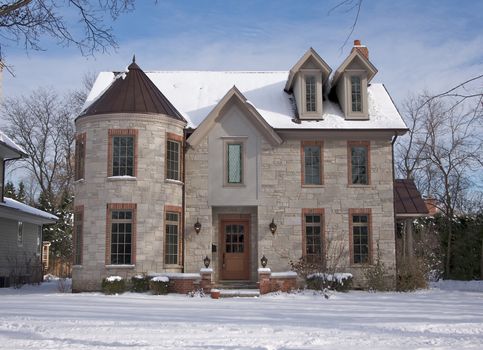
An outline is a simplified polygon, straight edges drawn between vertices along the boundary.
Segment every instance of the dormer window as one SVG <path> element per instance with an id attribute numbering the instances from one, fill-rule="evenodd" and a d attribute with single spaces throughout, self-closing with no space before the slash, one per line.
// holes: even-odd
<path id="1" fill-rule="evenodd" d="M 314 75 L 310 75 L 305 77 L 305 101 L 306 111 L 309 112 L 317 112 L 317 85 L 316 78 Z"/>
<path id="2" fill-rule="evenodd" d="M 351 106 L 352 112 L 363 112 L 362 105 L 362 96 L 361 81 L 361 77 L 359 76 L 351 76 L 350 80 L 351 82 Z"/>

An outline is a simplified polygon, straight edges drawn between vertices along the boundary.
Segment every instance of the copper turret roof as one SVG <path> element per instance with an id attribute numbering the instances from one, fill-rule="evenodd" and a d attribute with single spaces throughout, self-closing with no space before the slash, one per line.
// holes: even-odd
<path id="1" fill-rule="evenodd" d="M 128 67 L 128 72 L 122 74 L 125 76 L 117 76 L 111 85 L 106 89 L 102 95 L 98 98 L 82 112 L 80 116 L 114 113 L 149 113 L 166 115 L 181 121 L 186 121 L 183 117 L 135 62 L 134 56 L 133 61 Z"/>

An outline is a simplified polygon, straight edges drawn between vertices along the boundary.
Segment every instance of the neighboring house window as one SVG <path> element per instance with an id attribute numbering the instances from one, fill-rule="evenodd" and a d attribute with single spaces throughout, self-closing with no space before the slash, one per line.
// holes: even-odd
<path id="1" fill-rule="evenodd" d="M 180 234 L 181 208 L 177 207 L 166 207 L 165 210 L 165 264 L 170 265 L 180 265 L 180 253 L 181 249 Z"/>
<path id="2" fill-rule="evenodd" d="M 135 244 L 136 208 L 136 204 L 126 203 L 107 204 L 107 218 L 106 257 L 106 264 L 119 265 L 133 265 L 135 262 Z"/>
<path id="3" fill-rule="evenodd" d="M 316 83 L 317 85 L 316 77 L 312 75 L 305 77 L 305 96 L 306 112 L 316 112 L 317 110 L 317 98 Z"/>
<path id="4" fill-rule="evenodd" d="M 130 176 L 135 177 L 137 172 L 137 135 L 138 133 L 136 129 L 109 129 L 108 170 L 108 176 Z"/>
<path id="5" fill-rule="evenodd" d="M 302 156 L 302 185 L 321 185 L 323 182 L 322 156 L 323 146 L 322 142 L 316 141 L 303 141 L 301 146 Z"/>
<path id="6" fill-rule="evenodd" d="M 361 112 L 363 111 L 362 106 L 361 77 L 359 76 L 351 76 L 351 108 L 352 112 Z"/>
<path id="7" fill-rule="evenodd" d="M 356 264 L 371 264 L 371 215 L 370 210 L 358 209 L 352 209 L 349 214 L 350 216 L 351 249 L 351 263 Z"/>
<path id="8" fill-rule="evenodd" d="M 22 246 L 23 244 L 23 222 L 20 222 L 19 220 L 18 225 L 17 238 L 17 242 L 18 246 Z"/>
<path id="9" fill-rule="evenodd" d="M 37 256 L 39 256 L 41 255 L 42 243 L 42 225 L 39 225 L 37 228 Z"/>
<path id="10" fill-rule="evenodd" d="M 84 178 L 85 176 L 85 161 L 86 137 L 86 133 L 84 133 L 76 135 L 75 142 L 75 180 L 79 180 Z"/>
<path id="11" fill-rule="evenodd" d="M 370 182 L 370 161 L 369 146 L 369 142 L 349 142 L 348 146 L 349 158 L 349 183 L 356 185 L 368 185 Z"/>
<path id="12" fill-rule="evenodd" d="M 243 184 L 243 143 L 230 142 L 226 144 L 226 182 L 228 185 L 237 184 Z"/>
<path id="13" fill-rule="evenodd" d="M 182 155 L 182 143 L 183 137 L 177 135 L 168 133 L 167 136 L 168 140 L 166 146 L 166 179 L 176 180 L 180 181 L 182 178 L 182 163 L 181 159 Z"/>
<path id="14" fill-rule="evenodd" d="M 323 232 L 324 218 L 324 209 L 302 209 L 303 223 L 303 255 L 308 262 L 324 262 Z"/>
<path id="15" fill-rule="evenodd" d="M 76 206 L 74 209 L 74 265 L 82 265 L 82 257 L 83 235 L 83 228 L 84 206 Z"/>

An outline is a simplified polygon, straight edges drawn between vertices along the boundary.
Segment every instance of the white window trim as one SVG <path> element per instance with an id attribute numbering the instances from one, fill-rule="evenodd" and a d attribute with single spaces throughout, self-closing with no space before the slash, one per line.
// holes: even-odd
<path id="1" fill-rule="evenodd" d="M 300 72 L 301 79 L 300 90 L 300 99 L 301 103 L 299 104 L 301 108 L 300 119 L 312 119 L 319 120 L 323 119 L 322 115 L 323 107 L 323 101 L 322 97 L 323 93 L 322 78 L 322 73 L 320 70 L 310 69 L 301 69 Z M 306 111 L 306 77 L 315 77 L 316 83 L 316 111 Z"/>
<path id="2" fill-rule="evenodd" d="M 183 142 L 172 139 L 167 138 L 166 143 L 166 153 L 165 157 L 166 161 L 166 171 L 165 180 L 182 182 L 182 158 L 181 156 L 183 151 L 182 150 L 182 143 Z M 179 179 L 175 179 L 171 178 L 168 177 L 168 143 L 170 142 L 177 143 L 178 145 L 178 173 Z"/>
<path id="3" fill-rule="evenodd" d="M 346 70 L 345 79 L 345 92 L 346 98 L 345 105 L 347 113 L 346 114 L 347 119 L 368 119 L 368 104 L 367 81 L 367 72 L 364 70 L 357 70 Z M 351 77 L 356 76 L 360 77 L 361 87 L 362 112 L 357 112 L 352 111 L 352 94 Z"/>

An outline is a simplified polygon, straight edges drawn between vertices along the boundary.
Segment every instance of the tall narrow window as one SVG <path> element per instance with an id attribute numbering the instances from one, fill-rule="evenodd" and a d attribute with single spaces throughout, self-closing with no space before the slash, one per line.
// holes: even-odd
<path id="1" fill-rule="evenodd" d="M 322 185 L 322 142 L 316 141 L 303 141 L 302 144 L 302 185 Z"/>
<path id="2" fill-rule="evenodd" d="M 86 133 L 84 133 L 76 135 L 75 142 L 75 180 L 79 180 L 84 178 L 85 174 L 85 157 L 86 137 Z"/>
<path id="3" fill-rule="evenodd" d="M 114 136 L 113 139 L 113 163 L 112 167 L 113 171 L 113 176 L 134 176 L 134 138 L 130 136 Z"/>
<path id="4" fill-rule="evenodd" d="M 109 129 L 108 160 L 108 176 L 127 176 L 136 177 L 137 169 L 137 141 L 138 129 Z"/>
<path id="5" fill-rule="evenodd" d="M 310 262 L 324 262 L 323 235 L 323 209 L 304 209 L 303 211 L 304 241 L 305 245 L 304 250 L 304 255 L 306 260 Z"/>
<path id="6" fill-rule="evenodd" d="M 177 212 L 166 212 L 166 217 L 165 228 L 166 232 L 165 241 L 166 239 L 165 248 L 165 264 L 179 264 L 179 252 L 180 248 L 179 237 L 179 230 L 180 214 Z"/>
<path id="7" fill-rule="evenodd" d="M 362 103 L 361 84 L 361 77 L 359 76 L 351 76 L 351 100 L 352 112 L 362 112 Z"/>
<path id="8" fill-rule="evenodd" d="M 181 146 L 180 142 L 171 140 L 167 140 L 167 156 L 166 160 L 167 164 L 166 177 L 168 179 L 177 180 L 181 180 L 180 154 Z"/>
<path id="9" fill-rule="evenodd" d="M 42 243 L 42 225 L 39 225 L 37 228 L 37 256 L 39 256 L 41 255 Z"/>
<path id="10" fill-rule="evenodd" d="M 227 143 L 226 154 L 227 168 L 226 173 L 226 183 L 230 185 L 231 184 L 243 184 L 243 143 Z"/>
<path id="11" fill-rule="evenodd" d="M 354 213 L 354 210 L 350 212 L 350 219 L 352 239 L 352 263 L 357 264 L 367 264 L 371 262 L 370 253 L 370 213 Z"/>
<path id="12" fill-rule="evenodd" d="M 306 111 L 309 112 L 316 112 L 317 110 L 317 104 L 316 77 L 314 76 L 306 76 L 305 79 L 305 97 Z"/>
<path id="13" fill-rule="evenodd" d="M 83 210 L 83 206 L 76 206 L 74 209 L 74 265 L 82 265 L 82 256 L 83 234 L 83 219 L 84 215 Z"/>
<path id="14" fill-rule="evenodd" d="M 349 160 L 350 164 L 349 169 L 350 184 L 361 185 L 368 185 L 370 180 L 369 167 L 369 142 L 349 142 Z"/>
<path id="15" fill-rule="evenodd" d="M 17 242 L 18 246 L 22 246 L 23 244 L 23 222 L 19 221 L 18 224 L 17 238 Z"/>
<path id="16" fill-rule="evenodd" d="M 110 264 L 132 264 L 132 248 L 133 226 L 133 210 L 111 210 L 111 239 Z"/>

